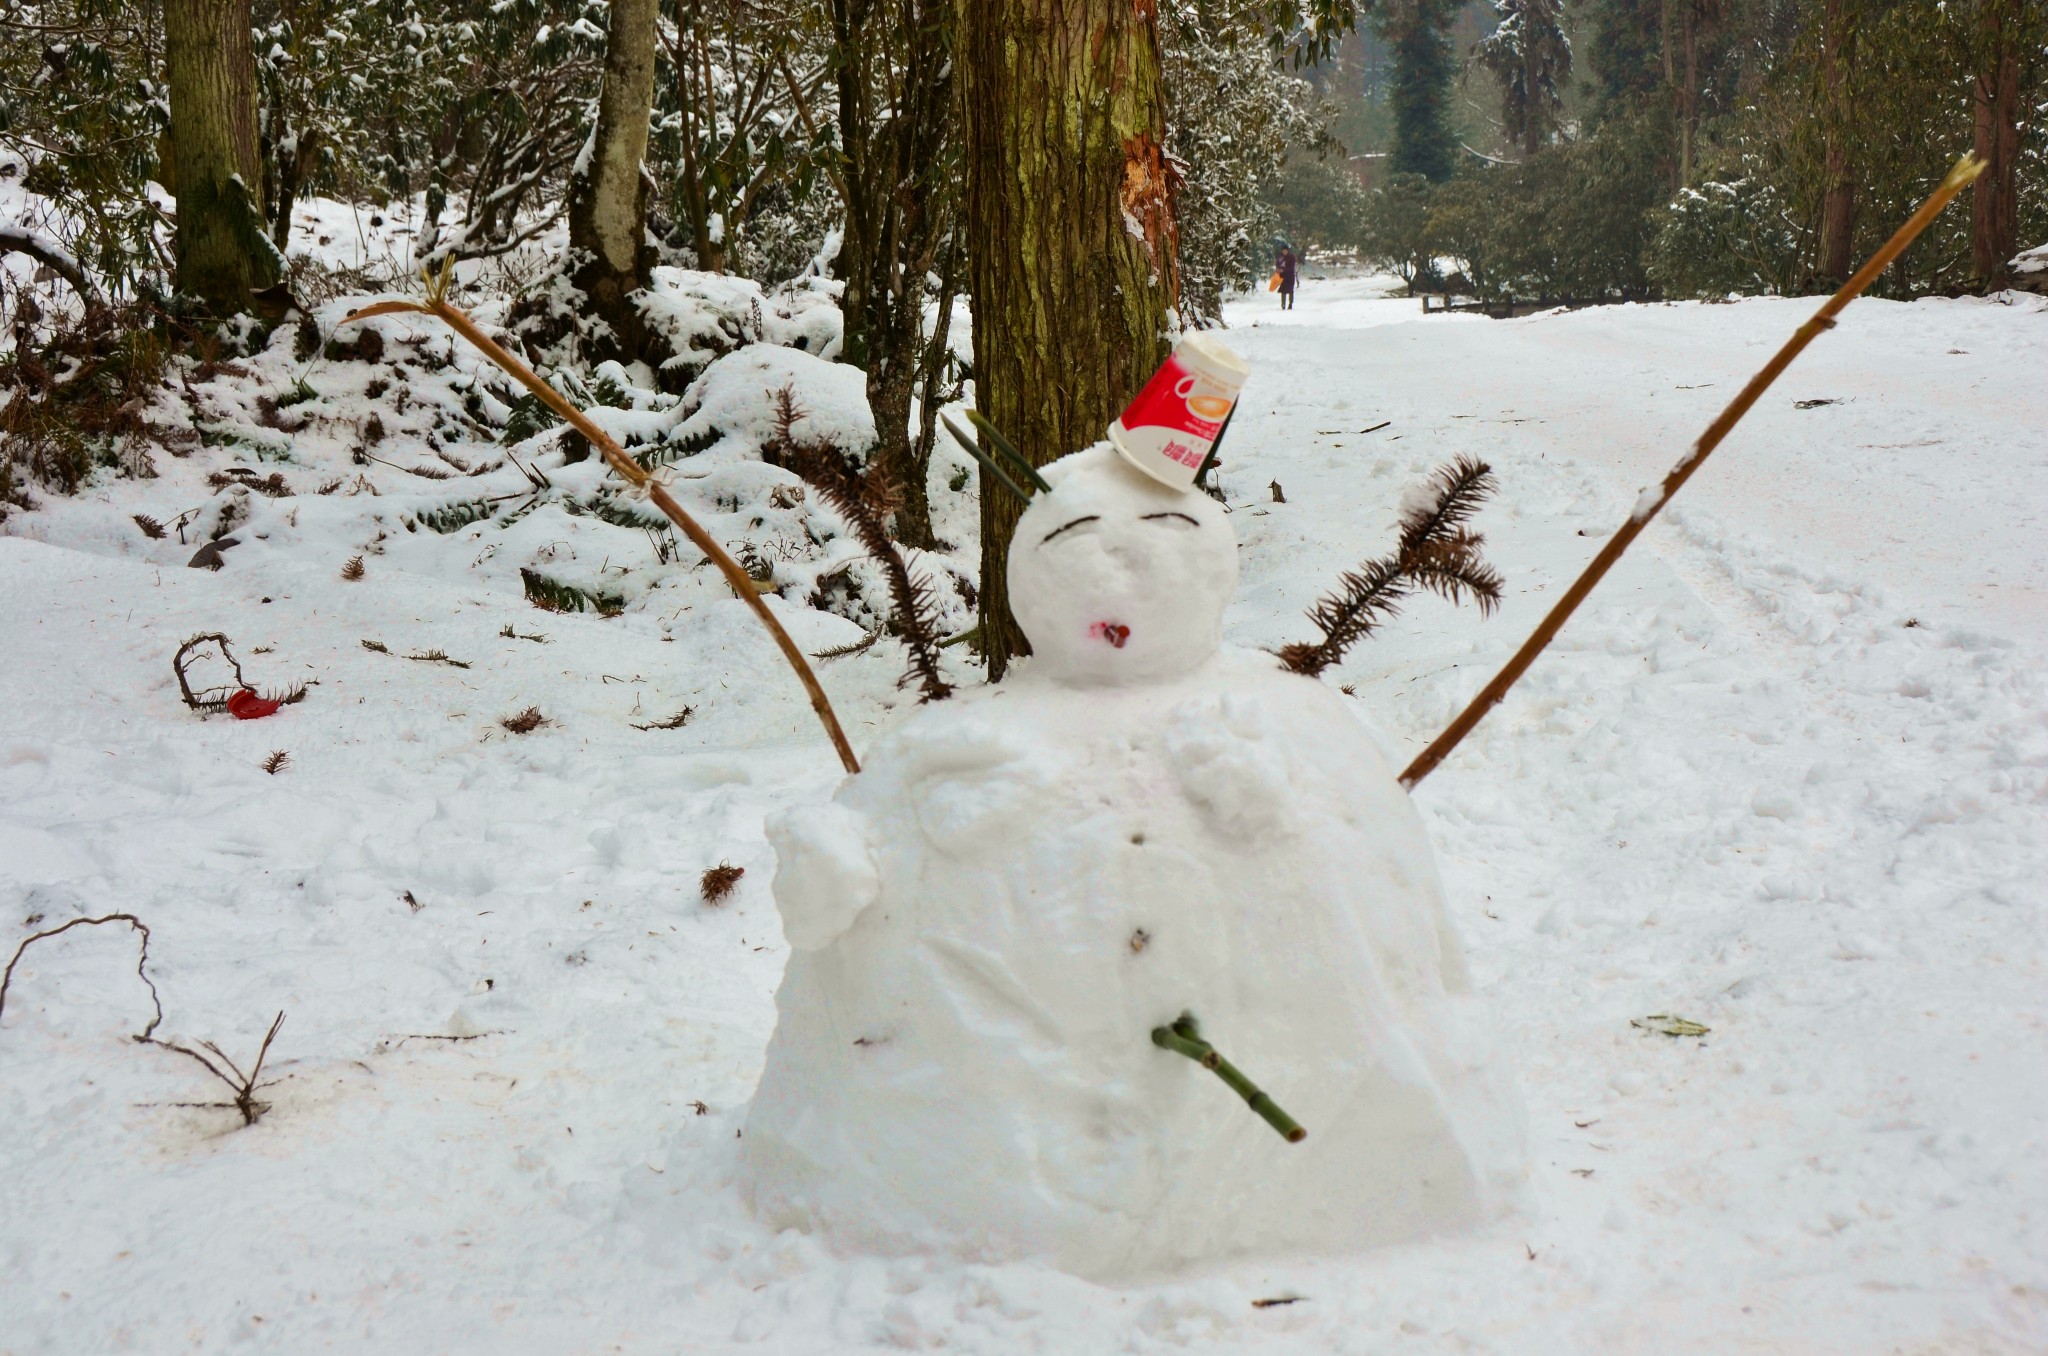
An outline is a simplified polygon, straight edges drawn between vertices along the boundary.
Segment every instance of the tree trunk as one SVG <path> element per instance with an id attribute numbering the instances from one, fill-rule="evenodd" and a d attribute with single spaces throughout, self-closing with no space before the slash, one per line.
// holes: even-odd
<path id="1" fill-rule="evenodd" d="M 1690 188 L 1693 180 L 1693 155 L 1698 123 L 1699 91 L 1697 63 L 1698 11 L 1692 0 L 1688 0 L 1682 7 L 1683 21 L 1684 84 L 1681 94 L 1680 160 L 1679 183 L 1682 188 Z"/>
<path id="2" fill-rule="evenodd" d="M 257 192 L 260 186 L 255 69 L 252 49 L 250 0 L 165 0 L 164 19 L 178 211 L 175 244 L 176 287 L 197 298 L 213 313 L 224 315 L 250 310 L 253 294 L 278 282 L 282 262 L 266 236 Z"/>
<path id="3" fill-rule="evenodd" d="M 596 314 L 610 327 L 618 355 L 639 357 L 647 336 L 644 323 L 629 296 L 646 285 L 652 256 L 646 242 L 647 182 L 643 169 L 652 106 L 658 0 L 611 0 L 604 72 L 593 142 L 572 177 L 568 212 L 574 284 L 589 297 Z M 591 351 L 605 354 L 610 347 L 600 341 Z"/>
<path id="4" fill-rule="evenodd" d="M 1822 207 L 1820 277 L 1832 287 L 1846 281 L 1854 265 L 1853 251 L 1856 216 L 1857 177 L 1850 153 L 1850 111 L 1846 94 L 1849 70 L 1854 60 L 1854 27 L 1845 0 L 1825 0 L 1822 37 L 1822 76 L 1824 92 L 1824 193 Z"/>
<path id="5" fill-rule="evenodd" d="M 1989 166 L 1972 187 L 1972 273 L 1987 286 L 2003 281 L 2018 249 L 2018 172 L 2020 153 L 2021 84 L 2019 44 L 2021 21 L 2018 7 L 2026 0 L 2000 0 L 1985 5 L 1980 66 L 1972 85 L 1975 128 L 1974 153 Z"/>
<path id="6" fill-rule="evenodd" d="M 1522 13 L 1523 31 L 1523 150 L 1525 159 L 1533 158 L 1542 147 L 1544 134 L 1544 115 L 1549 111 L 1542 107 L 1538 48 L 1534 25 L 1537 16 L 1533 5 L 1525 5 Z"/>
<path id="7" fill-rule="evenodd" d="M 888 0 L 880 5 L 833 0 L 834 69 L 838 96 L 840 141 L 838 184 L 846 211 L 837 271 L 844 281 L 841 361 L 863 368 L 878 435 L 877 464 L 899 493 L 892 530 L 906 545 L 934 548 L 926 477 L 932 440 L 909 432 L 910 411 L 928 362 L 945 359 L 928 346 L 924 329 L 928 277 L 940 272 L 940 292 L 951 296 L 958 252 L 947 248 L 959 217 L 959 135 L 954 80 L 954 0 Z"/>
<path id="8" fill-rule="evenodd" d="M 318 163 L 319 133 L 315 128 L 301 128 L 292 143 L 275 157 L 277 181 L 275 209 L 271 227 L 273 243 L 281 254 L 288 249 L 293 214 L 299 190 Z"/>
<path id="9" fill-rule="evenodd" d="M 1154 0 L 962 0 L 960 42 L 964 88 L 969 286 L 974 322 L 976 395 L 979 407 L 1038 465 L 1095 442 L 1167 354 L 1178 285 L 1173 176 L 1164 154 L 1164 96 Z M 983 480 L 981 637 L 992 680 L 1029 647 L 1009 610 L 1005 575 L 1007 551 L 1021 507 Z"/>

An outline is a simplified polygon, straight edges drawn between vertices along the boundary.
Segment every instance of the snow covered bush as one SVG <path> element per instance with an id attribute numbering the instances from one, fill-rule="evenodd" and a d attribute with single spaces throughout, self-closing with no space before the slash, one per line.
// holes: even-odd
<path id="1" fill-rule="evenodd" d="M 1803 235 L 1775 186 L 1755 179 L 1737 179 L 1731 182 L 1707 182 L 1698 189 L 1681 190 L 1665 209 L 1647 253 L 1648 273 L 1669 295 L 1679 297 L 1718 297 L 1733 293 L 1784 293 L 1796 289 L 1802 274 Z"/>

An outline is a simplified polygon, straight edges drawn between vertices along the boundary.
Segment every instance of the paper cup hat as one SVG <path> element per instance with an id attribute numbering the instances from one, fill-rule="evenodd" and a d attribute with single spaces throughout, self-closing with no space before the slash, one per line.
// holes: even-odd
<path id="1" fill-rule="evenodd" d="M 1109 439 L 1124 459 L 1150 477 L 1182 491 L 1192 488 L 1226 424 L 1249 372 L 1248 365 L 1231 350 L 1203 333 L 1191 333 L 1182 338 L 1166 361 L 1108 430 Z"/>

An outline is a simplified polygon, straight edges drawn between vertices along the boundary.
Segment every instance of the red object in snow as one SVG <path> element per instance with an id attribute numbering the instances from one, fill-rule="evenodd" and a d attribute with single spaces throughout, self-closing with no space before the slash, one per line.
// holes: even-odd
<path id="1" fill-rule="evenodd" d="M 1097 622 L 1090 629 L 1090 634 L 1094 637 L 1107 641 L 1112 647 L 1122 649 L 1131 633 L 1129 627 L 1123 624 L 1107 622 Z"/>
<path id="2" fill-rule="evenodd" d="M 241 721 L 258 719 L 272 715 L 280 709 L 280 702 L 261 696 L 254 689 L 242 688 L 229 697 L 226 704 L 228 712 Z"/>

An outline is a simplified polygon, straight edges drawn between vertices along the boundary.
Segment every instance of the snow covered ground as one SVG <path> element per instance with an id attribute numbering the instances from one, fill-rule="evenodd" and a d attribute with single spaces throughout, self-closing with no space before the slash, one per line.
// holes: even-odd
<path id="1" fill-rule="evenodd" d="M 1140 1290 L 1106 1290 L 1046 1271 L 844 1259 L 751 1222 L 730 1182 L 783 963 L 761 820 L 776 807 L 824 798 L 839 772 L 796 689 L 742 607 L 683 566 L 615 619 L 537 612 L 472 533 L 405 533 L 403 468 L 354 463 L 318 413 L 282 463 L 302 495 L 256 502 L 260 529 L 217 574 L 183 567 L 193 547 L 142 537 L 128 515 L 174 516 L 250 444 L 220 441 L 9 524 L 0 540 L 0 939 L 118 909 L 146 920 L 167 1036 L 247 1056 L 282 1009 L 265 1118 L 244 1129 L 195 1062 L 129 1041 L 151 1014 L 124 928 L 79 929 L 29 950 L 0 1028 L 0 1352 L 979 1352 L 2021 1353 L 2048 1350 L 2048 857 L 2047 302 L 1858 303 L 1787 377 L 1620 567 L 1505 706 L 1418 791 L 1474 965 L 1523 1080 L 1534 1154 L 1527 1208 L 1488 1232 L 1344 1260 L 1226 1269 Z M 1400 490 L 1459 451 L 1490 459 L 1503 490 L 1482 524 L 1511 596 L 1492 620 L 1424 600 L 1334 675 L 1394 750 L 1419 749 L 1510 651 L 1630 505 L 1813 303 L 1614 308 L 1501 322 L 1430 316 L 1368 279 L 1309 284 L 1291 315 L 1263 295 L 1234 310 L 1229 337 L 1256 366 L 1224 467 L 1246 565 L 1230 638 L 1267 646 L 1303 636 L 1300 612 L 1347 565 L 1383 549 Z M 168 670 L 179 640 L 218 628 L 259 683 L 318 680 L 306 702 L 251 723 L 188 714 Z M 822 670 L 858 743 L 892 717 L 898 657 L 887 643 Z M 809 650 L 858 636 L 852 624 L 790 603 L 782 614 Z M 945 491 L 955 457 L 935 469 L 941 532 L 970 549 L 969 497 Z M 707 906 L 696 878 L 721 860 L 747 869 L 732 899 Z M 545 508 L 517 527 L 544 521 L 568 559 L 600 539 Z M 1712 1028 L 1696 1041 L 1631 1029 L 1644 1014 L 1677 1013 Z M 333 402 L 360 396 L 338 367 L 309 376 Z M 522 737 L 498 721 L 531 705 L 552 723 Z M 344 474 L 365 490 L 321 498 L 313 483 Z M 682 729 L 636 730 L 690 706 Z M 439 443 L 460 462 L 491 447 Z"/>

